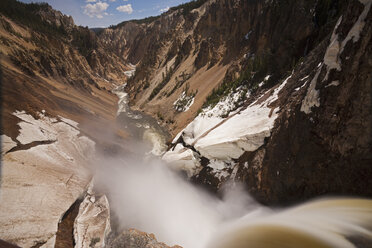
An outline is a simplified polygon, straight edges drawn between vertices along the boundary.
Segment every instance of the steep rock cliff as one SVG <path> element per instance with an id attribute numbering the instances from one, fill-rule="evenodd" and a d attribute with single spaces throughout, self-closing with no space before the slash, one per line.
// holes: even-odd
<path id="1" fill-rule="evenodd" d="M 340 9 L 340 15 L 335 15 L 319 32 L 330 31 L 322 39 L 320 34 L 313 45 L 308 45 L 309 51 L 283 79 L 275 78 L 275 72 L 268 70 L 266 77 L 254 88 L 249 83 L 245 92 L 239 87 L 235 94 L 240 94 L 238 98 L 230 97 L 221 99 L 219 104 L 208 107 L 173 140 L 174 147 L 163 157 L 168 161 L 172 162 L 179 159 L 188 150 L 194 154 L 193 158 L 198 163 L 191 167 L 185 163 L 183 168 L 191 172 L 192 180 L 216 191 L 229 179 L 243 182 L 247 185 L 247 189 L 261 201 L 270 204 L 284 204 L 325 194 L 343 194 L 371 196 L 371 104 L 371 62 L 369 58 L 371 49 L 371 1 L 350 1 Z M 237 110 L 230 112 L 226 103 L 226 99 L 231 102 L 237 102 Z M 244 83 L 240 87 L 247 87 Z M 186 158 L 186 162 L 193 161 Z"/>
<path id="2" fill-rule="evenodd" d="M 165 124 L 174 136 L 198 114 L 201 107 L 209 101 L 215 90 L 227 85 L 230 90 L 238 82 L 247 79 L 249 87 L 255 87 L 268 75 L 272 75 L 264 87 L 271 87 L 286 75 L 302 57 L 308 54 L 326 35 L 344 5 L 341 1 L 235 1 L 215 0 L 213 1 L 198 1 L 196 5 L 187 4 L 171 9 L 160 16 L 141 20 L 125 22 L 103 31 L 99 38 L 106 48 L 115 51 L 137 67 L 136 74 L 128 81 L 127 90 L 130 94 L 133 107 L 151 114 Z M 194 99 L 187 111 L 178 111 L 187 108 L 178 108 L 176 103 L 183 93 Z"/>

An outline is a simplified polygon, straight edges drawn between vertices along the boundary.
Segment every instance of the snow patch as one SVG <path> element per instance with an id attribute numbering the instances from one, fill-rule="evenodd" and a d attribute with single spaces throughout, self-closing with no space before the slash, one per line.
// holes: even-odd
<path id="1" fill-rule="evenodd" d="M 188 111 L 190 107 L 191 107 L 194 102 L 195 95 L 194 94 L 188 95 L 186 91 L 183 91 L 181 95 L 179 97 L 173 104 L 175 110 L 179 112 L 184 112 Z"/>
<path id="2" fill-rule="evenodd" d="M 336 81 L 332 81 L 331 83 L 326 86 L 326 88 L 332 86 L 337 86 L 341 83 L 337 80 Z"/>
<path id="3" fill-rule="evenodd" d="M 250 96 L 250 92 L 245 90 L 243 87 L 239 87 L 235 92 L 233 91 L 227 96 L 220 100 L 213 108 L 209 107 L 205 109 L 182 131 L 178 134 L 174 140 L 175 143 L 183 132 L 183 138 L 186 144 L 192 145 L 194 141 L 207 131 L 222 121 L 227 115 L 232 115 L 231 111 L 235 109 L 237 105 L 245 98 L 247 98 Z"/>
<path id="4" fill-rule="evenodd" d="M 308 81 L 305 81 L 304 84 L 299 87 L 295 88 L 295 91 L 298 91 L 306 85 Z M 307 75 L 306 79 L 308 77 Z M 300 81 L 302 81 L 301 79 Z"/>
<path id="5" fill-rule="evenodd" d="M 324 56 L 324 63 L 327 67 L 327 73 L 324 79 L 325 80 L 329 79 L 328 78 L 329 73 L 331 69 L 335 69 L 339 71 L 341 71 L 341 63 L 339 58 L 340 48 L 340 43 L 338 39 L 338 34 L 337 36 L 336 31 L 342 20 L 342 15 L 338 20 L 334 29 L 331 37 L 330 44 L 328 47 Z"/>
<path id="6" fill-rule="evenodd" d="M 224 161 L 213 159 L 214 160 L 210 160 L 210 162 L 208 165 L 208 167 L 212 168 L 212 174 L 220 180 L 218 181 L 220 181 L 230 176 L 229 169 L 235 166 L 236 163 L 230 160 L 226 161 Z"/>
<path id="7" fill-rule="evenodd" d="M 202 168 L 200 163 L 200 159 L 198 154 L 190 149 L 189 148 L 185 148 L 182 144 L 178 144 L 172 149 L 174 150 L 170 150 L 163 155 L 162 159 L 168 163 L 173 168 L 177 170 L 181 170 L 186 171 L 186 172 L 189 178 L 196 174 L 199 173 Z"/>
<path id="8" fill-rule="evenodd" d="M 245 40 L 248 40 L 250 35 L 252 32 L 252 30 L 251 30 L 244 36 Z"/>
<path id="9" fill-rule="evenodd" d="M 364 4 L 364 8 L 362 12 L 359 16 L 357 20 L 349 31 L 345 39 L 340 43 L 339 38 L 336 31 L 342 20 L 342 15 L 338 20 L 336 25 L 332 33 L 331 40 L 324 57 L 324 62 L 327 67 L 327 72 L 325 78 L 322 80 L 324 81 L 328 80 L 330 70 L 335 69 L 341 72 L 341 66 L 340 55 L 343 51 L 347 43 L 351 40 L 355 43 L 359 40 L 361 33 L 365 25 L 365 20 L 370 10 L 372 3 L 372 1 L 368 0 L 359 1 Z"/>
<path id="10" fill-rule="evenodd" d="M 260 82 L 258 86 L 261 87 L 265 84 L 265 82 L 269 81 L 268 80 L 271 76 L 272 75 L 267 75 L 261 83 Z"/>
<path id="11" fill-rule="evenodd" d="M 364 8 L 362 12 L 353 26 L 348 33 L 347 37 L 343 40 L 341 47 L 341 53 L 343 52 L 344 48 L 348 42 L 352 39 L 355 44 L 358 40 L 359 40 L 361 31 L 363 30 L 365 24 L 365 20 L 370 10 L 372 3 L 372 1 L 370 0 L 360 0 L 360 2 L 364 4 Z"/>
<path id="12" fill-rule="evenodd" d="M 275 89 L 270 97 L 269 97 L 261 103 L 259 103 L 260 98 L 245 109 L 241 111 L 213 127 L 206 133 L 196 141 L 194 147 L 199 151 L 201 155 L 211 159 L 215 158 L 217 159 L 224 160 L 237 159 L 246 151 L 254 151 L 264 144 L 264 138 L 271 136 L 271 130 L 274 124 L 279 108 L 272 109 L 269 105 L 275 102 L 278 98 L 279 93 L 287 83 L 290 76 L 284 80 L 282 84 Z M 265 93 L 269 94 L 270 90 Z"/>
<path id="13" fill-rule="evenodd" d="M 302 81 L 308 78 L 310 76 L 308 75 L 304 77 L 299 80 Z M 318 67 L 319 67 L 319 66 L 318 65 Z"/>
<path id="14" fill-rule="evenodd" d="M 307 114 L 311 113 L 311 108 L 315 106 L 318 107 L 320 106 L 319 93 L 319 91 L 315 89 L 316 87 L 317 82 L 319 74 L 320 74 L 322 66 L 320 67 L 319 67 L 317 71 L 308 88 L 307 94 L 306 95 L 302 102 L 301 109 L 300 108 L 301 111 L 306 113 Z"/>
<path id="15" fill-rule="evenodd" d="M 176 137 L 175 141 L 182 136 L 184 142 L 195 147 L 201 155 L 209 159 L 228 161 L 239 158 L 245 151 L 253 151 L 259 148 L 264 142 L 265 137 L 271 136 L 271 131 L 279 109 L 278 107 L 274 109 L 268 106 L 278 99 L 278 94 L 286 84 L 291 75 L 283 81 L 283 83 L 273 90 L 269 90 L 256 101 L 243 110 L 238 110 L 234 113 L 230 113 L 226 119 L 220 116 L 227 109 L 229 109 L 231 102 L 226 99 L 235 99 L 240 98 L 240 95 L 230 93 L 230 97 L 221 100 L 213 109 L 209 108 L 200 114 Z M 261 102 L 258 101 L 265 96 L 271 92 L 271 95 Z"/>

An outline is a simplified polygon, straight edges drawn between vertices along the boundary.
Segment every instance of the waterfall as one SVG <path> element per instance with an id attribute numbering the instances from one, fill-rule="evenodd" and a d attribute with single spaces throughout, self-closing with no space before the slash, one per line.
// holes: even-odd
<path id="1" fill-rule="evenodd" d="M 107 158 L 97 163 L 106 165 L 97 167 L 96 186 L 105 188 L 109 198 L 110 204 L 121 228 L 134 228 L 150 233 L 154 233 L 159 240 L 170 245 L 180 245 L 186 248 L 261 248 L 282 247 L 286 248 L 299 247 L 326 247 L 349 248 L 356 247 L 346 238 L 359 236 L 372 239 L 372 200 L 348 198 L 327 198 L 314 200 L 297 206 L 283 209 L 272 209 L 261 205 L 256 202 L 238 185 L 232 188 L 226 188 L 221 198 L 211 194 L 185 180 L 182 176 L 168 168 L 163 162 L 146 158 L 140 159 L 135 155 L 130 157 Z"/>
<path id="2" fill-rule="evenodd" d="M 347 198 L 331 198 L 312 201 L 298 206 L 264 215 L 253 215 L 249 214 L 227 225 L 215 235 L 208 247 L 221 248 L 275 248 L 279 247 L 284 248 L 293 248 L 297 247 L 310 248 L 328 248 L 332 247 L 343 248 L 352 248 L 356 246 L 346 238 L 357 237 L 372 238 L 372 200 Z"/>

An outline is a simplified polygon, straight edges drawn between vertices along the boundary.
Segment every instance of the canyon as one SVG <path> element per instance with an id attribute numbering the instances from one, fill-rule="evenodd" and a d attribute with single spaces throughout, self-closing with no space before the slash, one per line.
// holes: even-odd
<path id="1" fill-rule="evenodd" d="M 138 20 L 127 21 L 95 31 L 74 24 L 73 19 L 53 9 L 47 4 L 26 4 L 11 0 L 3 0 L 0 4 L 1 116 L 1 137 L 0 240 L 22 247 L 173 247 L 180 245 L 184 247 L 246 247 L 247 242 L 256 242 L 250 228 L 235 222 L 223 232 L 233 238 L 222 241 L 214 234 L 215 228 L 244 217 L 259 226 L 263 223 L 269 227 L 265 230 L 273 236 L 295 226 L 305 232 L 298 234 L 305 243 L 327 247 L 370 247 L 371 207 L 369 200 L 332 200 L 317 201 L 280 211 L 275 210 L 318 197 L 372 197 L 372 13 L 370 0 L 250 1 L 232 0 L 199 0 L 173 7 L 159 16 Z M 345 212 L 340 211 L 329 217 L 330 229 L 337 229 L 346 239 L 307 239 L 309 234 L 319 237 L 315 223 L 305 216 L 309 209 L 315 221 L 324 219 L 323 211 L 331 211 L 345 205 Z M 310 228 L 301 228 L 296 221 L 284 223 L 292 213 Z M 365 227 L 366 239 L 353 239 Z M 342 219 L 346 225 L 333 224 L 334 219 Z M 269 225 L 279 223 L 284 229 L 278 230 Z M 174 217 L 172 221 L 163 216 L 163 211 Z M 239 189 L 235 196 L 230 187 Z M 360 215 L 357 206 L 365 211 Z"/>

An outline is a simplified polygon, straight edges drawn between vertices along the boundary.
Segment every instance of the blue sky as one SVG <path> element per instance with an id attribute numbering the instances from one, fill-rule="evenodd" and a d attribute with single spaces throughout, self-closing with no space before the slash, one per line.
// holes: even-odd
<path id="1" fill-rule="evenodd" d="M 190 1 L 191 0 L 22 0 L 20 1 L 28 3 L 31 2 L 47 2 L 55 9 L 59 10 L 63 13 L 72 16 L 76 24 L 79 25 L 91 27 L 106 27 L 110 25 L 114 25 L 126 20 L 135 19 L 140 19 L 145 17 L 158 15 L 165 11 L 170 7 L 176 6 L 182 3 Z"/>

